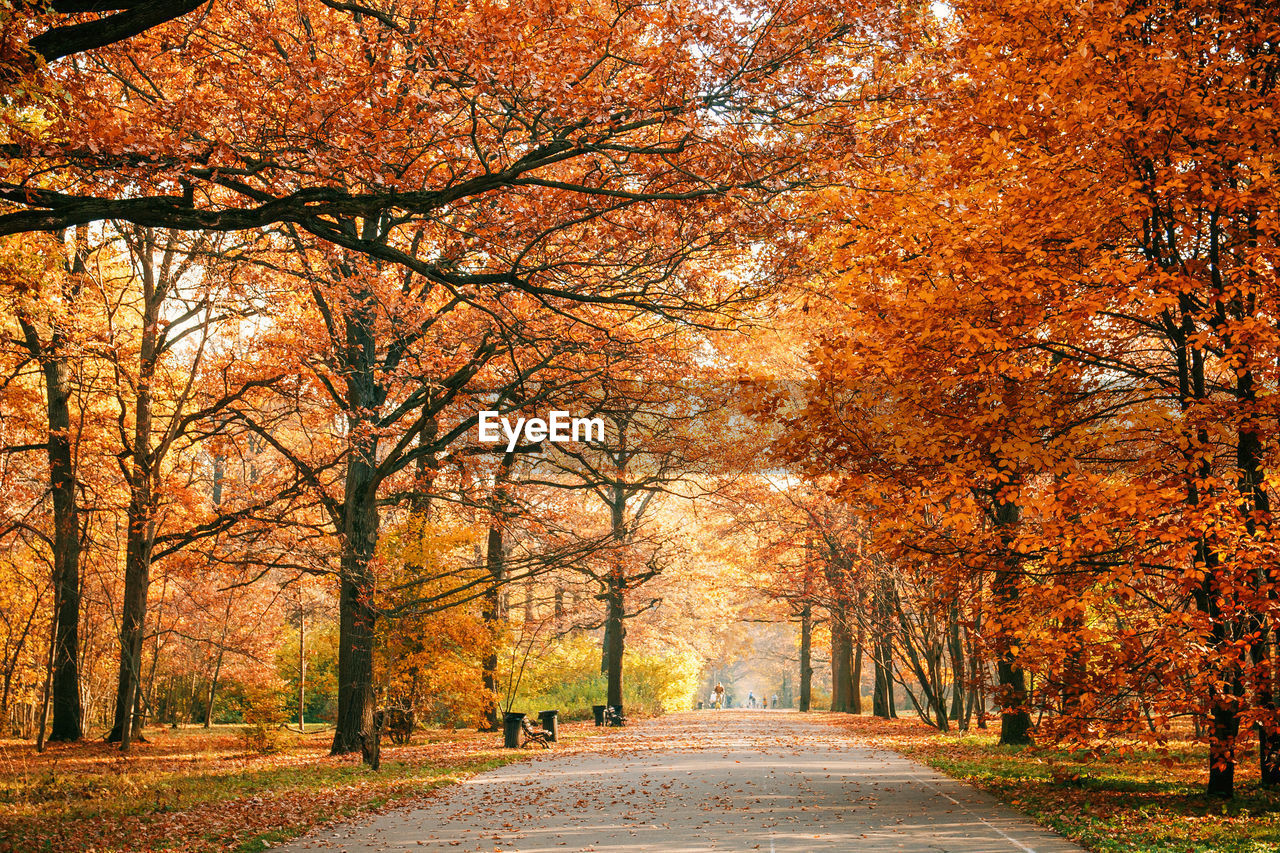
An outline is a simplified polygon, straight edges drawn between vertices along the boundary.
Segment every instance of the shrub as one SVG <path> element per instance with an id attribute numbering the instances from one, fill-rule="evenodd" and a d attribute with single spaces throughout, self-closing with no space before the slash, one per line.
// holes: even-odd
<path id="1" fill-rule="evenodd" d="M 591 719 L 593 705 L 605 703 L 606 679 L 600 671 L 600 645 L 586 635 L 555 641 L 534 659 L 529 660 L 512 708 L 534 712 L 547 709 L 558 709 L 563 720 Z M 691 649 L 676 646 L 654 652 L 643 648 L 628 651 L 624 659 L 623 696 L 624 707 L 631 713 L 656 714 L 690 708 L 697 689 L 702 662 Z"/>
<path id="2" fill-rule="evenodd" d="M 243 693 L 242 716 L 246 725 L 241 731 L 242 740 L 246 749 L 262 754 L 276 752 L 283 746 L 280 729 L 286 718 L 283 699 L 278 690 L 260 686 L 247 686 Z"/>
<path id="3" fill-rule="evenodd" d="M 269 726 L 259 723 L 244 726 L 241 730 L 241 739 L 245 750 L 263 754 L 268 754 L 280 751 L 283 746 L 280 729 L 275 726 Z"/>

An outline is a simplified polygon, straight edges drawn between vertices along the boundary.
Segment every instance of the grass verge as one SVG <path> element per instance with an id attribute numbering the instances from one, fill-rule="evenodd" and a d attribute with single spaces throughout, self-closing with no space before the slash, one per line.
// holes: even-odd
<path id="1" fill-rule="evenodd" d="M 1101 853 L 1273 853 L 1280 848 L 1280 791 L 1259 788 L 1255 754 L 1242 756 L 1237 774 L 1237 797 L 1227 802 L 1203 795 L 1207 774 L 1207 747 L 1189 740 L 1171 740 L 1163 750 L 1135 742 L 1093 756 L 1052 747 L 1015 748 L 998 746 L 996 731 L 945 734 L 916 721 L 831 714 L 825 720 L 864 740 L 900 752 L 990 793 L 1089 850 Z"/>
<path id="2" fill-rule="evenodd" d="M 266 756 L 246 752 L 237 726 L 146 730 L 147 741 L 125 754 L 101 742 L 51 746 L 44 754 L 36 754 L 30 744 L 0 740 L 0 851 L 93 851 L 97 853 L 132 853 L 136 851 L 259 851 L 320 826 L 389 807 L 405 805 L 439 787 L 520 759 L 528 752 L 501 749 L 501 734 L 438 730 L 416 733 L 412 746 L 384 745 L 381 771 L 375 774 L 362 766 L 358 755 L 334 757 L 327 755 L 331 732 L 285 733 L 280 750 Z M 588 726 L 561 726 L 561 739 L 571 742 L 588 735 Z"/>

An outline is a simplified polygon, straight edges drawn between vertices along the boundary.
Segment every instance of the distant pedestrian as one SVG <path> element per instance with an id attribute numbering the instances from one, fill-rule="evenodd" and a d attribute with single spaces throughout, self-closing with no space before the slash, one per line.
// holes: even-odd
<path id="1" fill-rule="evenodd" d="M 725 690 L 722 684 L 718 682 L 713 690 L 714 700 L 714 706 L 717 710 L 723 707 L 723 701 Z"/>
<path id="2" fill-rule="evenodd" d="M 777 694 L 772 694 L 771 707 L 777 710 L 778 706 L 778 698 Z"/>
<path id="3" fill-rule="evenodd" d="M 748 708 L 756 708 L 756 701 L 753 692 L 749 692 L 748 701 Z"/>

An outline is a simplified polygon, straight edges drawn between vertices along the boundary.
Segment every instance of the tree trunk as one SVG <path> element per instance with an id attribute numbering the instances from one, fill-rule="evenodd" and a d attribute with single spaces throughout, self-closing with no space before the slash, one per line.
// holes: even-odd
<path id="1" fill-rule="evenodd" d="M 948 613 L 948 641 L 952 682 L 952 697 L 949 718 L 959 723 L 959 728 L 963 731 L 967 729 L 967 722 L 964 711 L 965 701 L 965 673 L 964 650 L 961 635 L 958 604 L 954 603 Z"/>
<path id="2" fill-rule="evenodd" d="M 130 494 L 127 516 L 125 578 L 121 619 L 121 654 L 114 725 L 108 737 L 109 742 L 119 742 L 121 750 L 127 750 L 132 740 L 140 737 L 142 718 L 133 712 L 141 703 L 141 665 L 155 519 L 155 470 L 158 463 L 152 444 L 153 408 L 153 383 L 159 356 L 160 310 L 164 300 L 165 282 L 158 281 L 152 263 L 152 241 L 148 233 L 138 254 L 143 289 L 140 345 L 132 443 L 127 435 L 121 435 L 129 449 L 129 463 L 123 470 Z"/>
<path id="3" fill-rule="evenodd" d="M 613 538 L 620 552 L 613 557 L 614 562 L 606 578 L 606 588 L 604 592 L 606 611 L 603 646 L 603 662 L 606 678 L 606 704 L 620 707 L 623 702 L 623 662 L 625 643 L 625 572 L 621 550 L 626 535 L 624 515 L 626 504 L 626 496 L 620 482 L 614 485 L 611 503 L 611 522 Z"/>
<path id="4" fill-rule="evenodd" d="M 964 630 L 962 636 L 968 658 L 966 663 L 967 669 L 967 688 L 963 714 L 959 725 L 960 731 L 968 731 L 979 703 L 986 700 L 981 675 L 982 669 L 977 652 L 977 647 L 974 635 L 980 627 L 980 607 L 973 626 Z"/>
<path id="5" fill-rule="evenodd" d="M 1025 745 L 1033 742 L 1030 733 L 1031 721 L 1028 705 L 1029 696 L 1025 673 L 1018 663 L 1013 649 L 1017 641 L 1002 624 L 996 638 L 997 650 L 997 674 L 1001 712 L 1001 730 L 999 743 L 1003 745 Z M 1000 532 L 1001 552 L 992 585 L 993 604 L 996 612 L 1004 617 L 1013 611 L 1019 596 L 1016 559 L 1012 551 L 1012 541 L 1020 516 L 1020 509 L 1016 502 L 1002 498 L 998 492 L 994 496 L 994 521 Z"/>
<path id="6" fill-rule="evenodd" d="M 799 711 L 808 712 L 811 706 L 812 688 L 812 659 L 811 655 L 812 637 L 812 606 L 806 602 L 801 612 L 801 633 L 799 655 L 800 664 Z"/>
<path id="7" fill-rule="evenodd" d="M 863 650 L 865 639 L 865 629 L 862 621 L 860 618 L 857 637 L 853 645 L 853 663 L 850 684 L 850 691 L 849 712 L 853 714 L 861 714 L 863 710 L 862 703 L 861 684 L 863 664 Z"/>
<path id="8" fill-rule="evenodd" d="M 117 686 L 115 717 L 113 726 L 107 738 L 108 742 L 119 743 L 122 750 L 126 750 L 139 733 L 139 720 L 134 719 L 133 712 L 139 696 L 142 657 L 150 563 L 150 550 L 147 532 L 151 515 L 144 507 L 149 500 L 149 489 L 144 486 L 133 489 L 128 512 L 125 576 L 120 632 L 121 652 Z"/>
<path id="9" fill-rule="evenodd" d="M 51 684 L 52 724 L 49 741 L 75 741 L 83 737 L 83 714 L 79 681 L 80 531 L 70 405 L 73 371 L 65 352 L 66 342 L 64 332 L 54 329 L 47 344 L 41 342 L 36 326 L 31 318 L 20 313 L 18 318 L 28 350 L 41 366 L 46 392 L 47 448 L 53 516 L 53 574 L 56 631 L 54 636 Z M 84 273 L 87 250 L 87 227 L 78 225 L 75 234 L 75 254 L 68 270 L 73 279 L 70 291 L 64 295 L 73 299 L 80 290 L 74 279 Z"/>
<path id="10" fill-rule="evenodd" d="M 509 480 L 514 454 L 508 453 L 504 457 L 496 475 L 490 506 L 490 523 L 487 538 L 485 560 L 490 580 L 485 592 L 482 605 L 482 619 L 489 630 L 491 647 L 482 664 L 482 682 L 487 693 L 485 719 L 488 730 L 495 731 L 502 726 L 502 717 L 497 698 L 501 687 L 498 676 L 499 646 L 507 625 L 507 614 L 503 594 L 507 578 L 503 538 L 503 522 L 507 501 L 506 485 Z"/>
<path id="11" fill-rule="evenodd" d="M 490 577 L 490 584 L 485 592 L 482 605 L 482 618 L 490 633 L 490 650 L 483 660 L 482 669 L 483 685 L 488 694 L 486 699 L 485 720 L 489 731 L 496 731 L 501 726 L 501 712 L 497 699 L 500 689 L 498 674 L 499 655 L 498 648 L 506 621 L 505 607 L 503 606 L 502 587 L 506 580 L 501 529 L 496 520 L 491 523 L 487 536 L 486 564 Z"/>
<path id="12" fill-rule="evenodd" d="M 873 630 L 873 662 L 875 681 L 873 692 L 873 714 L 878 717 L 889 719 L 896 716 L 893 700 L 892 641 L 892 627 L 890 613 L 889 591 L 885 580 L 876 584 L 872 602 Z"/>
<path id="13" fill-rule="evenodd" d="M 305 647 L 305 612 L 303 608 L 300 593 L 299 598 L 299 646 L 298 665 L 299 669 L 298 684 L 298 720 L 300 733 L 305 733 L 305 682 L 306 670 Z"/>
<path id="14" fill-rule="evenodd" d="M 375 498 L 373 462 L 376 458 L 377 438 L 356 436 L 349 460 L 345 487 L 344 526 L 340 607 L 338 678 L 338 704 L 335 733 L 331 749 L 333 755 L 346 754 L 362 749 L 362 737 L 373 734 L 374 699 L 373 684 L 373 654 L 376 618 L 373 599 L 375 588 L 372 566 L 377 544 L 379 516 Z"/>
<path id="15" fill-rule="evenodd" d="M 1206 791 L 1209 795 L 1227 798 L 1233 797 L 1236 741 L 1239 731 L 1240 697 L 1243 691 L 1239 664 L 1229 661 L 1224 665 L 1215 660 L 1209 666 L 1222 667 L 1214 680 L 1224 688 L 1209 687 L 1209 777 Z M 1181 409 L 1185 415 L 1195 403 L 1207 399 L 1204 363 L 1204 351 L 1195 344 L 1197 307 L 1190 294 L 1179 294 L 1179 324 L 1170 329 L 1170 338 L 1174 345 Z M 1197 608 L 1208 620 L 1210 627 L 1207 644 L 1212 654 L 1232 653 L 1225 647 L 1234 639 L 1221 608 L 1221 593 L 1218 584 L 1220 568 L 1218 551 L 1204 534 L 1196 538 L 1194 552 L 1195 567 L 1203 571 L 1203 581 L 1192 591 Z M 1209 434 L 1201 426 L 1183 450 L 1186 472 L 1186 502 L 1189 507 L 1198 507 L 1202 500 L 1200 482 L 1208 482 L 1212 472 L 1212 464 L 1204 449 L 1210 447 Z"/>
<path id="16" fill-rule="evenodd" d="M 850 708 L 852 661 L 852 637 L 839 608 L 832 608 L 830 612 L 831 624 L 831 657 L 832 679 L 832 697 L 830 709 L 834 712 L 848 712 Z"/>
<path id="17" fill-rule="evenodd" d="M 895 717 L 895 710 L 893 706 L 893 680 L 891 650 L 886 642 L 879 640 L 873 644 L 873 662 L 875 673 L 875 683 L 873 693 L 873 715 L 886 719 Z"/>
<path id="18" fill-rule="evenodd" d="M 1238 489 L 1247 532 L 1251 541 L 1258 538 L 1259 526 L 1269 535 L 1271 526 L 1270 499 L 1266 486 L 1263 447 L 1260 435 L 1261 428 L 1256 419 L 1256 396 L 1252 371 L 1241 371 L 1238 375 L 1236 390 L 1237 401 L 1247 419 L 1240 425 L 1237 437 Z M 1280 785 L 1280 723 L 1275 692 L 1274 634 L 1267 620 L 1256 614 L 1256 606 L 1250 617 L 1249 633 L 1255 638 L 1250 644 L 1250 655 L 1256 687 L 1257 704 L 1263 713 L 1258 725 L 1260 783 L 1265 786 Z M 1266 564 L 1259 564 L 1253 579 L 1258 590 L 1266 589 L 1269 601 L 1275 598 L 1269 569 Z"/>
<path id="19" fill-rule="evenodd" d="M 379 440 L 375 425 L 376 415 L 385 403 L 386 391 L 379 379 L 379 358 L 375 332 L 376 300 L 368 290 L 357 290 L 343 313 L 344 324 L 343 359 L 347 370 L 345 404 L 349 441 L 342 510 L 342 539 L 338 671 L 338 705 L 331 754 L 346 754 L 362 749 L 367 738 L 374 737 L 374 714 L 373 657 L 376 623 L 374 561 L 379 533 L 379 513 L 377 505 Z M 378 761 L 377 750 L 362 750 L 366 765 Z M 374 219 L 365 220 L 365 230 L 374 228 Z"/>
<path id="20" fill-rule="evenodd" d="M 1222 665 L 1218 675 L 1222 687 L 1210 689 L 1209 764 L 1208 795 L 1231 799 L 1234 795 L 1234 777 L 1242 698 L 1244 692 L 1239 664 L 1229 661 Z M 1212 548 L 1205 537 L 1201 537 L 1196 549 L 1196 563 L 1204 567 L 1204 579 L 1194 594 L 1198 609 L 1207 615 L 1211 625 L 1209 643 L 1210 649 L 1220 654 L 1234 654 L 1227 648 L 1233 637 L 1230 623 L 1222 611 L 1217 580 L 1220 568 L 1216 549 Z"/>
<path id="21" fill-rule="evenodd" d="M 53 718 L 49 741 L 75 741 L 84 736 L 78 667 L 80 588 L 79 569 L 80 537 L 69 405 L 70 390 L 70 368 L 64 360 L 55 359 L 43 365 L 47 391 L 49 434 L 48 450 L 54 522 L 54 577 L 57 629 L 55 639 L 51 691 Z"/>
<path id="22" fill-rule="evenodd" d="M 623 701 L 623 660 L 625 644 L 624 593 L 620 578 L 616 572 L 610 575 L 608 588 L 605 596 L 606 612 L 604 647 L 604 663 L 607 686 L 606 693 L 606 704 L 620 706 Z"/>

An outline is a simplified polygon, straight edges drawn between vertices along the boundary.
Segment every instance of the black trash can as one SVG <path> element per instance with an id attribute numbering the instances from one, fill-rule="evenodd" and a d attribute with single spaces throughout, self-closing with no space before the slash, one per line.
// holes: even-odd
<path id="1" fill-rule="evenodd" d="M 548 739 L 553 742 L 557 741 L 558 727 L 558 710 L 545 710 L 538 713 L 540 726 L 548 733 Z"/>
<path id="2" fill-rule="evenodd" d="M 520 747 L 520 740 L 522 723 L 526 715 L 524 713 L 510 712 L 504 713 L 504 747 L 515 749 Z"/>
<path id="3" fill-rule="evenodd" d="M 595 725 L 598 726 L 603 726 L 605 723 L 605 715 L 606 705 L 593 705 L 593 710 Z"/>
<path id="4" fill-rule="evenodd" d="M 613 705 L 608 707 L 608 725 L 616 727 L 622 727 L 625 722 L 623 715 L 623 705 Z"/>
<path id="5" fill-rule="evenodd" d="M 697 704 L 697 710 L 703 710 L 704 708 L 704 702 L 702 701 L 698 701 Z"/>

